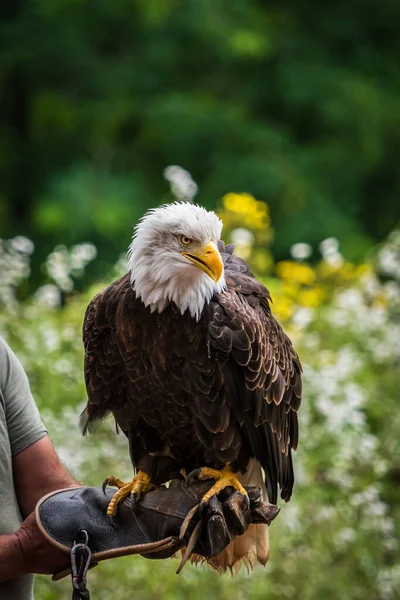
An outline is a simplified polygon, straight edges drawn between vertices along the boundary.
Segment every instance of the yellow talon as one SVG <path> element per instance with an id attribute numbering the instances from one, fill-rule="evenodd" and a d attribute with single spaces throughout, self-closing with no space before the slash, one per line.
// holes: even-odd
<path id="1" fill-rule="evenodd" d="M 212 496 L 216 495 L 227 487 L 232 487 L 246 497 L 247 493 L 235 474 L 233 472 L 229 465 L 226 465 L 222 470 L 205 467 L 201 468 L 197 478 L 200 480 L 214 479 L 217 481 L 202 498 L 202 503 L 208 503 Z"/>
<path id="2" fill-rule="evenodd" d="M 107 515 L 111 516 L 115 516 L 117 512 L 119 504 L 126 498 L 132 494 L 135 494 L 137 501 L 145 493 L 156 487 L 153 483 L 150 476 L 145 471 L 139 471 L 135 477 L 129 482 L 125 482 L 113 476 L 109 477 L 104 483 L 104 488 L 106 485 L 118 487 L 118 491 L 115 493 L 108 506 L 107 511 Z"/>

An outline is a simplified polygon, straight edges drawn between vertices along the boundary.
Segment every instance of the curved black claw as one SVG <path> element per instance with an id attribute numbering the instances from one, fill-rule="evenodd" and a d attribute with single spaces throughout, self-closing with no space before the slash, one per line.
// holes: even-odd
<path id="1" fill-rule="evenodd" d="M 104 495 L 106 495 L 106 488 L 108 484 L 110 478 L 108 478 L 110 477 L 106 478 L 102 484 L 102 490 Z"/>
<path id="2" fill-rule="evenodd" d="M 107 519 L 111 527 L 115 529 L 117 526 L 115 517 L 117 516 L 115 515 L 107 515 Z"/>
<path id="3" fill-rule="evenodd" d="M 196 481 L 201 473 L 202 469 L 201 468 L 197 468 L 193 470 L 187 475 L 187 482 Z"/>
<path id="4" fill-rule="evenodd" d="M 131 501 L 131 508 L 133 513 L 136 515 L 139 509 L 138 504 L 139 498 L 137 494 L 136 493 L 132 493 L 130 497 Z"/>
<path id="5" fill-rule="evenodd" d="M 200 503 L 198 509 L 200 519 L 201 518 L 203 514 L 207 507 L 208 503 L 202 500 Z"/>
<path id="6" fill-rule="evenodd" d="M 198 510 L 200 519 L 202 517 L 204 512 L 207 510 L 212 514 L 215 513 L 219 513 L 221 505 L 218 499 L 217 495 L 212 495 L 209 501 L 205 501 L 203 500 L 200 502 Z"/>
<path id="7" fill-rule="evenodd" d="M 244 500 L 244 501 L 246 505 L 246 507 L 249 511 L 250 507 L 250 499 L 247 493 L 244 495 L 239 492 L 238 492 Z"/>

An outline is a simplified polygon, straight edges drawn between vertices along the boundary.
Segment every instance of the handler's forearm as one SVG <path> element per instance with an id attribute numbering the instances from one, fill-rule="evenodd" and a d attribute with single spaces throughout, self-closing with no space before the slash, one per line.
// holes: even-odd
<path id="1" fill-rule="evenodd" d="M 78 484 L 73 478 L 64 468 L 60 462 L 48 436 L 45 436 L 13 458 L 14 482 L 17 498 L 22 515 L 26 517 L 33 511 L 36 504 L 39 499 L 46 494 L 60 488 L 76 487 Z"/>
<path id="2" fill-rule="evenodd" d="M 18 537 L 15 533 L 10 535 L 0 535 L 0 583 L 16 578 L 26 573 L 24 557 Z"/>
<path id="3" fill-rule="evenodd" d="M 24 574 L 31 573 L 51 574 L 64 568 L 68 565 L 68 554 L 59 550 L 50 544 L 43 536 L 37 524 L 34 513 L 32 513 L 21 525 L 17 532 L 11 535 L 0 536 L 0 582 L 8 581 Z"/>

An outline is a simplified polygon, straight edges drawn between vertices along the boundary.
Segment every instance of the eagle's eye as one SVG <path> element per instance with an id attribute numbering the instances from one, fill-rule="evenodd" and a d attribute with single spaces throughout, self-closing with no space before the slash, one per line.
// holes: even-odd
<path id="1" fill-rule="evenodd" d="M 181 244 L 187 246 L 192 242 L 191 238 L 188 237 L 184 235 L 181 235 L 179 239 Z"/>

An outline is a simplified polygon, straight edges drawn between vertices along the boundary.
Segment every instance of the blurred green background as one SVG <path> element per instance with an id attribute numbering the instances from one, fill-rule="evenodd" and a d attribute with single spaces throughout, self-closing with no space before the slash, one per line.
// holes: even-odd
<path id="1" fill-rule="evenodd" d="M 176 199 L 188 199 L 217 210 L 224 222 L 224 239 L 237 241 L 237 250 L 272 291 L 274 313 L 293 340 L 304 365 L 304 401 L 300 413 L 300 444 L 294 458 L 296 477 L 294 495 L 271 527 L 271 561 L 248 576 L 244 570 L 234 579 L 189 566 L 176 578 L 176 562 L 126 558 L 102 564 L 89 574 L 95 599 L 200 600 L 210 594 L 217 600 L 397 600 L 400 596 L 399 538 L 400 534 L 400 413 L 398 409 L 400 382 L 400 241 L 399 224 L 400 78 L 399 3 L 393 0 L 336 3 L 199 0 L 16 0 L 0 5 L 0 332 L 13 347 L 28 373 L 35 398 L 61 458 L 78 480 L 96 485 L 112 472 L 122 477 L 131 475 L 126 443 L 109 422 L 94 435 L 81 439 L 77 419 L 85 400 L 81 330 L 84 311 L 93 294 L 126 271 L 124 257 L 135 224 L 147 208 Z M 65 600 L 70 597 L 70 583 L 36 578 L 37 600 Z"/>
<path id="2" fill-rule="evenodd" d="M 400 44 L 397 27 L 400 16 L 400 4 L 394 0 L 338 1 L 330 6 L 309 0 L 300 3 L 224 0 L 17 0 L 2 4 L 0 67 L 0 224 L 2 238 L 24 233 L 35 242 L 34 271 L 55 244 L 93 241 L 99 249 L 96 273 L 126 248 L 135 222 L 147 208 L 172 199 L 162 173 L 166 165 L 177 164 L 190 171 L 199 186 L 198 202 L 210 208 L 227 192 L 248 192 L 269 204 L 276 233 L 272 248 L 277 259 L 286 257 L 292 243 L 303 241 L 316 245 L 325 237 L 337 236 L 348 259 L 360 260 L 372 242 L 383 239 L 400 219 L 398 154 L 400 150 Z"/>

